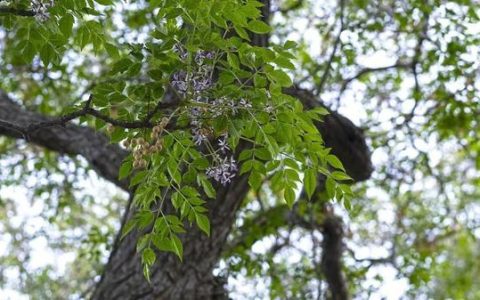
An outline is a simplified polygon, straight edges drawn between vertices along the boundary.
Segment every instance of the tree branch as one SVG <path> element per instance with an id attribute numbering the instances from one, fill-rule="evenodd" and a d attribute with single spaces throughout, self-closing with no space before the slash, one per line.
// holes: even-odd
<path id="1" fill-rule="evenodd" d="M 349 299 L 346 281 L 342 269 L 342 258 L 344 246 L 343 245 L 343 225 L 341 219 L 333 214 L 333 210 L 327 208 L 325 210 L 325 218 L 322 224 L 323 237 L 322 248 L 323 250 L 321 263 L 323 272 L 327 281 L 331 295 L 331 299 L 336 300 L 345 300 Z"/>
<path id="2" fill-rule="evenodd" d="M 28 10 L 17 9 L 9 7 L 0 7 L 0 15 L 8 14 L 13 15 L 27 17 L 32 17 L 36 15 L 34 11 Z"/>
<path id="3" fill-rule="evenodd" d="M 128 190 L 128 184 L 127 180 L 118 181 L 118 171 L 121 164 L 128 152 L 117 145 L 110 144 L 107 137 L 91 128 L 65 123 L 72 116 L 68 116 L 60 119 L 47 117 L 40 114 L 24 110 L 4 93 L 0 89 L 0 135 L 4 135 L 9 137 L 23 139 L 57 152 L 72 155 L 81 155 L 86 159 L 93 169 L 97 171 L 99 175 L 112 182 L 125 190 Z M 50 126 L 32 126 L 31 124 L 41 124 Z M 30 127 L 36 129 L 31 131 L 26 130 Z"/>
<path id="4" fill-rule="evenodd" d="M 339 96 L 340 97 L 346 89 L 351 82 L 360 78 L 367 74 L 372 73 L 387 71 L 393 69 L 407 69 L 412 68 L 413 62 L 398 62 L 394 64 L 389 66 L 374 68 L 369 68 L 369 67 L 361 69 L 360 71 L 351 77 L 348 78 L 343 81 L 340 89 Z"/>
<path id="5" fill-rule="evenodd" d="M 316 96 L 320 95 L 329 76 L 331 67 L 341 41 L 341 36 L 344 30 L 345 24 L 344 20 L 345 0 L 339 0 L 340 2 L 340 13 L 339 11 L 340 27 L 339 32 L 334 43 L 334 45 L 330 56 L 324 71 L 323 75 L 319 84 L 316 90 Z"/>

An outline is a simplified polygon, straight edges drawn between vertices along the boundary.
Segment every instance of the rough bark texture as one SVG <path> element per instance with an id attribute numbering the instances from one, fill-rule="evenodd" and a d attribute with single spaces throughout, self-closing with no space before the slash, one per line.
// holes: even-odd
<path id="1" fill-rule="evenodd" d="M 348 300 L 349 298 L 348 290 L 345 278 L 342 269 L 342 257 L 344 248 L 343 243 L 343 226 L 341 218 L 336 216 L 330 211 L 325 211 L 325 218 L 322 224 L 323 235 L 322 250 L 323 250 L 321 263 L 322 271 L 325 276 L 329 289 L 329 297 L 333 300 Z"/>
<path id="2" fill-rule="evenodd" d="M 356 126 L 347 118 L 334 111 L 329 110 L 330 114 L 326 116 L 322 122 L 317 123 L 317 127 L 321 133 L 327 147 L 332 148 L 332 153 L 336 155 L 342 162 L 348 174 L 356 181 L 362 181 L 368 179 L 373 171 L 373 167 L 370 158 L 370 152 L 365 140 L 362 130 Z M 312 93 L 306 90 L 294 87 L 283 90 L 284 92 L 299 99 L 303 104 L 306 109 L 310 109 L 320 106 L 325 106 Z"/>
<path id="3" fill-rule="evenodd" d="M 218 279 L 213 276 L 212 271 L 219 259 L 226 239 L 234 222 L 236 212 L 248 190 L 247 177 L 240 177 L 227 187 L 220 187 L 217 191 L 217 200 L 209 202 L 209 208 L 212 228 L 211 237 L 208 237 L 195 228 L 191 228 L 182 238 L 184 245 L 184 260 L 182 264 L 174 254 L 164 253 L 159 253 L 156 267 L 151 276 L 151 286 L 146 282 L 143 276 L 139 258 L 135 249 L 136 243 L 139 233 L 130 234 L 122 241 L 117 249 L 113 252 L 102 279 L 92 299 L 228 299 L 223 286 Z"/>
<path id="4" fill-rule="evenodd" d="M 0 123 L 0 135 L 3 135 L 15 138 L 26 139 L 30 142 L 57 152 L 70 155 L 79 155 L 86 159 L 92 168 L 96 170 L 98 174 L 122 188 L 128 190 L 128 185 L 127 181 L 118 181 L 118 171 L 122 161 L 129 153 L 116 145 L 110 144 L 107 137 L 91 128 L 70 124 L 63 126 L 54 126 L 42 128 L 28 132 L 28 135 L 24 135 L 18 128 L 26 129 L 30 125 L 48 121 L 54 119 L 32 112 L 26 111 L 11 99 L 7 94 L 0 90 L 0 119 L 4 124 Z M 5 126 L 6 122 L 7 123 L 15 126 Z"/>

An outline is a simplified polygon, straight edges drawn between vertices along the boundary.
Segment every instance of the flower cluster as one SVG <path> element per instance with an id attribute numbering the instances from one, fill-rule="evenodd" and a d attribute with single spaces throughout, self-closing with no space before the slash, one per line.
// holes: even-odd
<path id="1" fill-rule="evenodd" d="M 225 97 L 221 97 L 212 101 L 211 102 L 211 107 L 209 110 L 210 115 L 213 117 L 218 117 L 224 115 L 232 115 L 234 116 L 238 114 L 240 109 L 245 109 L 252 108 L 252 106 L 246 99 L 242 98 L 237 102 L 230 98 Z"/>
<path id="2" fill-rule="evenodd" d="M 221 97 L 214 99 L 207 92 L 213 87 L 212 76 L 214 67 L 209 62 L 214 59 L 214 52 L 200 50 L 195 53 L 193 58 L 193 62 L 189 71 L 179 71 L 173 75 L 171 85 L 181 97 L 187 97 L 191 102 L 199 104 L 190 109 L 190 123 L 192 127 L 192 137 L 195 145 L 200 146 L 204 144 L 208 145 L 214 135 L 214 131 L 208 120 L 220 117 L 220 116 L 237 115 L 241 109 L 248 109 L 253 107 L 247 100 L 242 98 L 237 101 L 228 97 Z M 236 174 L 238 169 L 237 164 L 232 156 L 228 157 L 230 149 L 227 140 L 229 135 L 225 134 L 218 137 L 218 146 L 212 152 L 212 166 L 207 169 L 206 175 L 224 185 L 228 184 Z M 188 59 L 188 53 L 180 46 L 176 46 L 176 50 L 179 54 L 180 58 L 185 61 Z M 212 149 L 215 147 L 206 147 Z"/>
<path id="3" fill-rule="evenodd" d="M 182 96 L 191 95 L 194 100 L 198 101 L 201 96 L 201 93 L 209 89 L 213 86 L 212 78 L 213 72 L 213 68 L 211 64 L 206 63 L 206 60 L 211 60 L 215 57 L 212 52 L 200 50 L 196 52 L 194 59 L 195 63 L 193 70 L 188 72 L 182 70 L 174 74 L 171 83 L 173 88 Z M 182 60 L 186 60 L 188 57 L 187 52 L 183 50 L 180 46 L 176 46 L 176 50 L 179 54 Z"/>
<path id="4" fill-rule="evenodd" d="M 223 185 L 229 184 L 235 176 L 237 171 L 238 171 L 238 167 L 236 162 L 232 156 L 229 158 L 225 157 L 217 161 L 216 165 L 212 167 L 207 168 L 206 173 L 207 176 L 219 182 Z"/>
<path id="5" fill-rule="evenodd" d="M 40 22 L 44 22 L 48 20 L 50 18 L 50 14 L 47 10 L 54 5 L 54 1 L 52 0 L 46 3 L 42 2 L 42 0 L 32 0 L 31 4 L 31 8 L 35 15 L 35 19 Z"/>
<path id="6" fill-rule="evenodd" d="M 159 124 L 152 128 L 151 139 L 151 143 L 147 142 L 144 138 L 138 138 L 131 140 L 133 141 L 125 140 L 123 144 L 125 147 L 132 150 L 134 159 L 133 163 L 133 167 L 137 169 L 141 169 L 146 168 L 147 162 L 144 156 L 159 152 L 163 149 L 164 141 L 161 136 L 164 129 L 167 125 L 169 121 L 168 118 L 164 117 Z"/>
<path id="7" fill-rule="evenodd" d="M 219 137 L 217 150 L 213 154 L 214 158 L 213 160 L 214 166 L 207 169 L 206 173 L 207 177 L 212 178 L 217 181 L 224 185 L 228 184 L 235 177 L 238 167 L 236 162 L 233 157 L 234 156 L 227 157 L 227 153 L 231 150 L 227 142 L 228 136 L 227 132 Z"/>

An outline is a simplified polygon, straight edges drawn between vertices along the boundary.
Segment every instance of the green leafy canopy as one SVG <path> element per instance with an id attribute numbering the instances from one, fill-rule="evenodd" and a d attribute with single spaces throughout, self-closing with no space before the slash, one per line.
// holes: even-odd
<path id="1" fill-rule="evenodd" d="M 216 186 L 230 184 L 241 176 L 248 176 L 249 186 L 255 190 L 268 183 L 274 192 L 283 196 L 287 205 L 292 208 L 302 183 L 309 197 L 316 191 L 318 173 L 326 177 L 328 197 L 347 201 L 351 195 L 348 186 L 337 182 L 350 180 L 339 160 L 326 149 L 314 122 L 321 120 L 327 111 L 320 109 L 305 111 L 298 100 L 284 93 L 283 89 L 293 84 L 286 70 L 295 68 L 292 62 L 297 45 L 291 41 L 268 48 L 255 46 L 251 41 L 252 34 L 268 34 L 271 29 L 261 18 L 261 3 L 257 1 L 150 0 L 143 9 L 153 15 L 156 22 L 140 41 L 110 36 L 103 29 L 111 21 L 104 17 L 120 3 L 112 0 L 56 1 L 45 13 L 45 20 L 8 17 L 2 24 L 17 34 L 13 41 L 15 52 L 5 54 L 12 64 L 19 65 L 40 59 L 42 66 L 51 71 L 63 68 L 62 59 L 73 53 L 89 53 L 91 60 L 101 59 L 106 62 L 105 69 L 100 71 L 98 82 L 87 92 L 90 100 L 77 103 L 73 110 L 88 106 L 103 117 L 82 117 L 81 121 L 94 125 L 97 130 L 106 129 L 113 143 L 121 142 L 132 152 L 120 168 L 119 179 L 129 178 L 135 193 L 136 214 L 124 228 L 123 237 L 133 230 L 146 232 L 138 241 L 137 250 L 141 255 L 145 278 L 149 279 L 149 269 L 155 262 L 157 250 L 174 252 L 181 260 L 183 255 L 181 236 L 187 230 L 196 230 L 187 225 L 194 224 L 208 236 L 212 232 L 206 202 L 216 200 Z M 175 98 L 175 106 L 164 102 L 166 96 Z M 130 25 L 142 26 L 142 19 L 132 19 Z"/>

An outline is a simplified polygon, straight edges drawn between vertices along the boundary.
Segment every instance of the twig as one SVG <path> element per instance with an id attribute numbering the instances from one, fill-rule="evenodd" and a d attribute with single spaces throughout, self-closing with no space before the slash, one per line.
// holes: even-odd
<path id="1" fill-rule="evenodd" d="M 27 17 L 32 17 L 36 15 L 34 11 L 28 10 L 24 10 L 7 7 L 0 7 L 0 15 L 8 14 L 13 15 Z"/>
<path id="2" fill-rule="evenodd" d="M 344 20 L 345 0 L 340 0 L 340 27 L 339 32 L 336 39 L 334 43 L 334 46 L 326 66 L 322 77 L 315 94 L 317 97 L 322 92 L 325 84 L 330 74 L 330 70 L 338 48 L 341 40 L 341 36 L 344 30 L 345 24 Z"/>
<path id="3" fill-rule="evenodd" d="M 150 121 L 156 113 L 162 109 L 170 108 L 179 104 L 177 103 L 169 103 L 159 102 L 156 106 L 143 120 L 135 121 L 125 121 L 112 118 L 91 107 L 93 97 L 91 96 L 85 103 L 82 109 L 50 120 L 31 124 L 25 127 L 19 126 L 15 124 L 1 120 L 0 121 L 0 127 L 20 133 L 27 141 L 30 133 L 43 128 L 55 126 L 64 126 L 69 122 L 80 117 L 89 115 L 94 117 L 114 126 L 131 129 L 144 128 L 150 128 L 155 125 Z"/>

